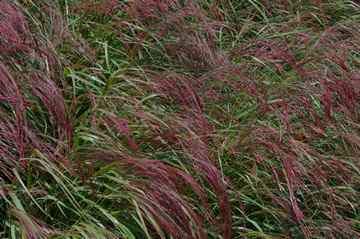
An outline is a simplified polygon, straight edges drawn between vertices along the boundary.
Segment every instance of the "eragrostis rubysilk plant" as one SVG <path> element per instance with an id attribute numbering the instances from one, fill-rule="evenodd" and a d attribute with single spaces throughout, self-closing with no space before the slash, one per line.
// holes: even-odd
<path id="1" fill-rule="evenodd" d="M 159 1 L 77 0 L 39 1 L 1 0 L 0 6 L 0 234 L 2 238 L 360 238 L 360 43 L 360 6 L 354 1 L 195 1 L 163 0 Z"/>

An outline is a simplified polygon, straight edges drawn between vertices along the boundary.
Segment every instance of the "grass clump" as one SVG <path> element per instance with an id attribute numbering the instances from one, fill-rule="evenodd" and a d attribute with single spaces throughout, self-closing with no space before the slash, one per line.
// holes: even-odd
<path id="1" fill-rule="evenodd" d="M 360 103 L 359 63 L 360 49 L 360 6 L 354 1 L 300 1 L 295 4 L 290 1 L 181 1 L 177 0 L 151 1 L 83 0 L 35 1 L 0 1 L 0 234 L 2 238 L 359 238 L 360 164 Z"/>

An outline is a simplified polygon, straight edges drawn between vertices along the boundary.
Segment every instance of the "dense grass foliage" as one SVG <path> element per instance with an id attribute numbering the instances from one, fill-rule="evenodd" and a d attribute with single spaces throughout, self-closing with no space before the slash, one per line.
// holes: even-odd
<path id="1" fill-rule="evenodd" d="M 360 238 L 360 5 L 354 1 L 310 0 L 304 1 L 158 0 L 56 0 L 0 0 L 0 238 L 292 238 Z"/>

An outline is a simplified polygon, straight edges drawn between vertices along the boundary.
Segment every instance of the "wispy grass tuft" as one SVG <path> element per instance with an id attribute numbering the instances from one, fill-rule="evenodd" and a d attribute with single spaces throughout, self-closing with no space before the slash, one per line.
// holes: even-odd
<path id="1" fill-rule="evenodd" d="M 359 4 L 354 1 L 188 1 L 170 0 L 154 1 L 82 0 L 34 1 L 0 1 L 0 234 L 2 238 L 274 238 L 360 238 L 359 200 L 360 196 L 360 139 L 359 135 L 360 87 Z"/>

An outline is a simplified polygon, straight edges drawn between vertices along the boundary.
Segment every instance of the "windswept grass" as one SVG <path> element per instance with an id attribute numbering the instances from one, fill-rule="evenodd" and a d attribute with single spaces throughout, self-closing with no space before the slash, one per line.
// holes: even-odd
<path id="1" fill-rule="evenodd" d="M 353 1 L 194 1 L 165 0 L 159 1 L 77 0 L 39 1 L 1 0 L 0 8 L 0 238 L 336 238 L 360 238 L 360 71 L 360 5 Z"/>

